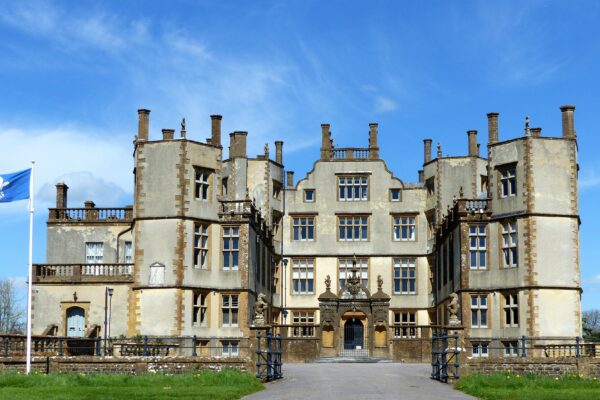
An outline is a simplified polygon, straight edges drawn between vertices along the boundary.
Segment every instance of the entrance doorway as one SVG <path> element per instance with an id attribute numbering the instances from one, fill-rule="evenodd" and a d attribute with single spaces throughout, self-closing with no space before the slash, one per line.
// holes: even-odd
<path id="1" fill-rule="evenodd" d="M 345 322 L 344 327 L 344 350 L 360 350 L 364 349 L 364 328 L 361 320 L 354 317 L 352 317 Z"/>
<path id="2" fill-rule="evenodd" d="M 84 336 L 85 322 L 85 312 L 83 308 L 77 307 L 71 307 L 67 309 L 67 337 L 80 337 Z"/>

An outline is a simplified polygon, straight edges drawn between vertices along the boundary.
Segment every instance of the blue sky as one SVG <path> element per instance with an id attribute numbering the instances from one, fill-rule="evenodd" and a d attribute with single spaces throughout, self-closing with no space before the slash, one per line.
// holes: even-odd
<path id="1" fill-rule="evenodd" d="M 500 112 L 500 139 L 516 137 L 522 134 L 525 115 L 548 136 L 561 135 L 560 104 L 576 104 L 575 124 L 579 140 L 582 286 L 584 309 L 600 307 L 599 229 L 600 159 L 595 156 L 600 146 L 597 124 L 600 60 L 600 3 L 595 1 L 465 1 L 461 2 L 355 1 L 265 1 L 73 2 L 0 0 L 0 171 L 4 173 L 27 168 L 30 159 L 37 160 L 34 262 L 45 261 L 45 219 L 54 199 L 54 183 L 64 180 L 70 185 L 69 204 L 77 207 L 90 198 L 100 206 L 130 205 L 132 189 L 132 141 L 137 129 L 137 108 L 151 108 L 151 136 L 158 137 L 161 128 L 178 128 L 182 116 L 187 120 L 188 137 L 202 141 L 210 135 L 210 113 L 223 114 L 223 131 L 249 130 L 249 154 L 258 154 L 266 142 L 283 139 L 285 167 L 296 172 L 296 180 L 308 171 L 319 154 L 321 123 L 330 122 L 336 146 L 367 146 L 368 122 L 378 122 L 381 154 L 395 174 L 406 181 L 415 181 L 422 162 L 422 138 L 429 137 L 442 144 L 444 154 L 461 155 L 467 152 L 466 130 L 477 129 L 484 150 L 487 133 L 486 112 Z M 24 282 L 27 260 L 27 205 L 24 201 L 0 206 L 1 251 L 0 275 Z"/>

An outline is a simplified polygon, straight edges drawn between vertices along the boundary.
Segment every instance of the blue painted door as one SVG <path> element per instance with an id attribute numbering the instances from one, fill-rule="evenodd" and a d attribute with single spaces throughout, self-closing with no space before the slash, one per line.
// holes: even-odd
<path id="1" fill-rule="evenodd" d="M 358 319 L 354 318 L 346 320 L 344 327 L 344 349 L 349 350 L 360 349 L 364 349 L 364 330 L 362 322 Z"/>
<path id="2" fill-rule="evenodd" d="M 72 307 L 67 310 L 67 337 L 81 337 L 84 335 L 85 323 L 85 312 L 82 308 L 78 307 Z"/>

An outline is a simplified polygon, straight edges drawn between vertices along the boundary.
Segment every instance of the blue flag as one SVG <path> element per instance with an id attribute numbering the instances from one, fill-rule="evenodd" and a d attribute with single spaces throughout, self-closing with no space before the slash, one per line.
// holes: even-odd
<path id="1" fill-rule="evenodd" d="M 31 169 L 21 171 L 2 175 L 0 175 L 0 202 L 9 202 L 26 199 L 30 198 L 30 183 Z"/>

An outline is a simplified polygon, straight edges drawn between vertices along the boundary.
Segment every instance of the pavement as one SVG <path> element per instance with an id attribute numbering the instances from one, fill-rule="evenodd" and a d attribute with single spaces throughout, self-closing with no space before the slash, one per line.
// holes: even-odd
<path id="1" fill-rule="evenodd" d="M 451 385 L 432 380 L 429 376 L 431 367 L 426 364 L 384 363 L 308 363 L 306 364 L 283 364 L 283 379 L 266 384 L 266 390 L 242 398 L 248 400 L 300 399 L 304 400 L 365 399 L 415 399 L 432 400 L 477 399 L 458 391 L 454 390 Z"/>

